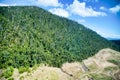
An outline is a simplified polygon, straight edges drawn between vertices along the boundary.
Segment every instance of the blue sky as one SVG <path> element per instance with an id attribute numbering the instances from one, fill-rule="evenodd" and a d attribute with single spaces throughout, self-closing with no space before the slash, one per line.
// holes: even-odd
<path id="1" fill-rule="evenodd" d="M 17 6 L 17 5 L 21 6 L 32 5 L 36 6 L 41 7 L 44 9 L 48 10 L 50 12 L 59 16 L 65 17 L 73 20 L 78 22 L 95 31 L 102 36 L 106 38 L 109 38 L 120 39 L 120 0 L 0 0 L 0 6 Z"/>

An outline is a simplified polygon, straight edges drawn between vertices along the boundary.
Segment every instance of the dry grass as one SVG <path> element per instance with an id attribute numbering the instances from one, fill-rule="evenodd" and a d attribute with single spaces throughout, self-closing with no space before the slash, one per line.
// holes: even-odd
<path id="1" fill-rule="evenodd" d="M 25 72 L 21 74 L 20 75 L 17 69 L 16 68 L 12 77 L 16 80 L 69 80 L 73 78 L 69 77 L 70 76 L 66 74 L 61 71 L 61 69 L 53 67 L 41 66 L 43 67 L 39 67 L 35 70 L 34 70 L 30 73 Z"/>

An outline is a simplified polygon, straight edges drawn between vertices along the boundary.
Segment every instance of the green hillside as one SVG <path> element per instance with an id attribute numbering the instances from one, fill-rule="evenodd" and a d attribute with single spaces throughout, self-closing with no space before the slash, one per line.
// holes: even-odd
<path id="1" fill-rule="evenodd" d="M 111 41 L 117 45 L 120 46 L 120 40 L 109 40 Z"/>
<path id="2" fill-rule="evenodd" d="M 40 8 L 31 6 L 25 6 L 23 7 L 15 6 L 13 7 L 0 7 L 0 68 L 6 68 L 9 66 L 15 67 L 16 68 L 20 68 L 21 66 L 26 67 L 31 67 L 37 64 L 43 63 L 51 66 L 55 66 L 60 67 L 62 63 L 66 62 L 81 61 L 86 58 L 90 56 L 92 56 L 101 49 L 106 48 L 111 48 L 115 50 L 119 50 L 118 46 L 103 38 L 95 32 L 89 29 L 78 23 L 71 20 L 69 20 L 65 18 L 59 17 L 48 12 Z"/>

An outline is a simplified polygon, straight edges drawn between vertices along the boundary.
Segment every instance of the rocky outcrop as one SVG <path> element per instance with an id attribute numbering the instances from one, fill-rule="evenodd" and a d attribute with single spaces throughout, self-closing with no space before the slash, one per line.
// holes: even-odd
<path id="1" fill-rule="evenodd" d="M 65 73 L 70 74 L 72 74 L 72 76 L 77 78 L 79 80 L 79 79 L 82 80 L 94 80 L 94 77 L 97 75 L 92 76 L 90 75 L 93 74 L 97 74 L 98 78 L 99 78 L 98 74 L 99 76 L 99 73 L 101 78 L 102 76 L 100 75 L 104 75 L 103 77 L 108 77 L 108 78 L 110 77 L 114 79 L 119 80 L 120 74 L 119 76 L 119 72 L 115 74 L 114 73 L 118 70 L 120 69 L 119 66 L 120 65 L 117 65 L 111 62 L 108 61 L 110 60 L 114 60 L 112 61 L 119 59 L 120 57 L 120 53 L 115 51 L 108 48 L 106 49 L 104 49 L 100 51 L 94 56 L 82 61 L 81 63 L 77 62 L 73 63 L 67 63 L 63 64 L 62 69 Z"/>
<path id="2" fill-rule="evenodd" d="M 84 61 L 82 64 L 82 68 L 83 72 L 88 72 L 89 71 L 88 67 L 84 64 Z"/>

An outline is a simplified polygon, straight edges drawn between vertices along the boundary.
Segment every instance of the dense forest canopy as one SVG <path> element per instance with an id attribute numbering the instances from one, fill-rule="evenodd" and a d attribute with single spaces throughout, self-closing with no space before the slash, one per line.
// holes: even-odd
<path id="1" fill-rule="evenodd" d="M 98 51 L 101 49 L 109 47 L 110 48 L 117 50 L 119 50 L 119 47 L 113 43 L 105 39 L 99 35 L 95 32 L 89 29 L 78 23 L 68 19 L 54 15 L 40 8 L 32 6 L 21 6 L 23 7 L 17 6 L 10 6 L 6 7 L 0 7 L 0 68 L 5 68 L 9 66 L 16 67 L 14 68 L 25 67 L 31 67 L 37 64 L 43 63 L 51 66 L 55 66 L 59 67 L 65 62 L 81 61 L 86 58 L 92 56 Z"/>
<path id="2" fill-rule="evenodd" d="M 120 46 L 120 40 L 109 40 L 111 41 L 117 45 Z"/>

